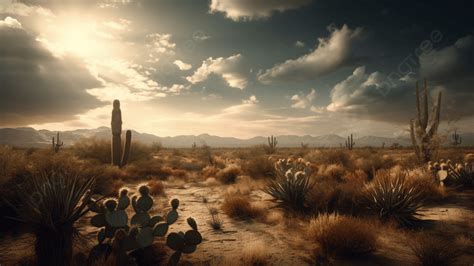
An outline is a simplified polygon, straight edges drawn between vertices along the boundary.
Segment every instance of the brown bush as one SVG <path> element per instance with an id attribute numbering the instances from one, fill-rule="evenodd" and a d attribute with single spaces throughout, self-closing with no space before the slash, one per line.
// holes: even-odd
<path id="1" fill-rule="evenodd" d="M 372 223 L 366 220 L 359 219 L 351 216 L 329 215 L 322 215 L 312 220 L 311 219 L 308 234 L 311 239 L 317 243 L 326 254 L 338 257 L 355 257 L 368 254 L 376 250 L 377 246 L 377 235 Z"/>
<path id="2" fill-rule="evenodd" d="M 227 184 L 232 183 L 234 183 L 239 175 L 240 175 L 241 171 L 240 167 L 239 167 L 236 165 L 230 165 L 221 170 L 216 174 L 216 178 L 223 183 Z"/>
<path id="3" fill-rule="evenodd" d="M 164 185 L 161 181 L 153 180 L 152 180 L 147 183 L 147 184 L 150 189 L 150 194 L 154 196 L 161 196 L 165 194 L 165 189 Z"/>
<path id="4" fill-rule="evenodd" d="M 451 241 L 447 241 L 424 233 L 422 233 L 412 238 L 411 237 L 410 248 L 414 253 L 418 260 L 420 264 L 425 266 L 432 265 L 450 265 L 454 263 L 461 252 L 459 248 Z"/>
<path id="5" fill-rule="evenodd" d="M 74 154 L 80 158 L 85 159 L 94 160 L 101 163 L 111 163 L 111 141 L 109 140 L 93 138 L 86 138 L 78 141 L 73 145 L 72 149 Z M 129 163 L 133 162 L 150 159 L 152 154 L 157 150 L 156 146 L 150 145 L 146 145 L 136 141 L 132 141 L 130 152 Z"/>
<path id="6" fill-rule="evenodd" d="M 242 259 L 243 265 L 254 266 L 261 266 L 270 265 L 270 255 L 267 248 L 266 244 L 262 242 L 251 242 L 246 245 L 242 250 Z"/>
<path id="7" fill-rule="evenodd" d="M 206 166 L 206 167 L 202 169 L 202 175 L 204 178 L 215 177 L 217 177 L 216 176 L 220 169 L 214 166 Z"/>
<path id="8" fill-rule="evenodd" d="M 27 162 L 25 154 L 23 151 L 13 149 L 13 148 L 8 146 L 0 145 L 0 184 L 4 183 L 10 179 L 23 174 L 27 171 L 26 166 L 27 168 Z"/>
<path id="9" fill-rule="evenodd" d="M 250 158 L 243 163 L 242 166 L 242 171 L 247 175 L 248 175 L 253 178 L 274 177 L 275 175 L 274 163 L 266 156 L 262 155 L 263 156 L 258 156 Z"/>
<path id="10" fill-rule="evenodd" d="M 161 179 L 165 179 L 173 175 L 173 169 L 167 167 L 163 167 L 161 163 L 153 159 L 148 159 L 150 160 L 140 161 L 133 163 L 126 168 L 127 173 L 137 179 L 144 178 L 157 177 Z"/>
<path id="11" fill-rule="evenodd" d="M 324 151 L 318 150 L 310 152 L 306 155 L 304 159 L 313 163 L 320 164 L 339 164 L 343 166 L 344 167 L 350 167 L 352 163 L 351 160 L 350 156 L 347 151 L 339 149 L 329 149 Z"/>
<path id="12" fill-rule="evenodd" d="M 224 201 L 221 207 L 224 213 L 226 213 L 229 217 L 241 219 L 253 219 L 261 217 L 264 215 L 264 210 L 255 206 L 250 203 L 249 197 L 241 194 L 227 194 L 224 199 Z"/>
<path id="13" fill-rule="evenodd" d="M 349 179 L 349 178 L 342 182 L 338 182 L 334 180 L 326 178 L 317 180 L 312 187 L 306 198 L 306 205 L 311 212 L 316 214 L 322 212 L 335 212 L 343 214 L 358 214 L 363 210 L 359 203 L 363 197 L 364 182 L 365 180 L 358 178 Z"/>

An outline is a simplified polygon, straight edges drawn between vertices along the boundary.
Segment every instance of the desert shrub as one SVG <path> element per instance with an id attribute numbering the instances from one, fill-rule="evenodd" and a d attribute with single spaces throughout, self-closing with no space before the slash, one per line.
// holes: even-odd
<path id="1" fill-rule="evenodd" d="M 264 210 L 256 207 L 257 206 L 252 205 L 250 201 L 248 196 L 240 194 L 227 194 L 224 199 L 224 201 L 221 207 L 224 213 L 226 213 L 229 217 L 241 219 L 253 219 L 261 217 L 264 215 Z"/>
<path id="2" fill-rule="evenodd" d="M 273 162 L 266 156 L 261 155 L 263 156 L 256 156 L 245 161 L 242 165 L 242 172 L 254 178 L 271 177 L 275 175 L 275 172 Z"/>
<path id="3" fill-rule="evenodd" d="M 452 265 L 457 259 L 461 252 L 457 246 L 452 243 L 452 241 L 447 241 L 443 239 L 438 238 L 425 233 L 421 233 L 413 238 L 412 239 L 409 246 L 417 258 L 419 263 L 424 266 L 433 265 Z"/>
<path id="4" fill-rule="evenodd" d="M 225 184 L 234 183 L 239 175 L 240 175 L 241 171 L 240 167 L 239 167 L 236 165 L 230 165 L 226 167 L 218 172 L 217 171 L 216 177 L 218 180 Z"/>
<path id="5" fill-rule="evenodd" d="M 188 171 L 201 171 L 204 167 L 205 169 L 206 165 L 199 161 L 195 160 L 190 160 L 192 161 L 187 161 L 181 162 L 180 167 L 182 169 Z"/>
<path id="6" fill-rule="evenodd" d="M 173 175 L 173 169 L 167 167 L 163 167 L 162 164 L 153 159 L 148 159 L 150 160 L 138 161 L 133 163 L 126 168 L 127 173 L 132 176 L 138 179 L 142 178 L 157 177 L 161 179 L 165 179 Z"/>
<path id="7" fill-rule="evenodd" d="M 80 158 L 84 159 L 88 159 L 97 161 L 101 163 L 111 163 L 111 141 L 109 140 L 93 138 L 87 138 L 77 141 L 72 147 L 74 153 Z"/>
<path id="8" fill-rule="evenodd" d="M 16 193 L 22 195 L 19 202 L 11 202 L 12 207 L 16 210 L 18 220 L 31 226 L 36 237 L 35 245 L 35 249 L 38 265 L 69 265 L 72 258 L 73 245 L 74 239 L 78 232 L 73 224 L 89 211 L 88 204 L 91 195 L 90 190 L 94 181 L 93 176 L 83 180 L 81 177 L 70 172 L 63 172 L 55 171 L 33 176 L 21 187 L 16 187 Z"/>
<path id="9" fill-rule="evenodd" d="M 412 225 L 418 221 L 419 209 L 423 206 L 424 198 L 422 191 L 418 187 L 407 181 L 405 173 L 397 173 L 393 176 L 391 176 L 389 171 L 378 171 L 375 180 L 366 188 L 365 202 L 367 209 L 383 220 L 395 220 L 401 225 Z"/>
<path id="10" fill-rule="evenodd" d="M 448 191 L 444 187 L 439 185 L 439 183 L 434 181 L 431 174 L 425 172 L 424 174 L 413 176 L 406 181 L 418 189 L 423 196 L 424 200 L 424 203 L 439 203 L 446 199 L 449 195 Z"/>
<path id="11" fill-rule="evenodd" d="M 341 164 L 332 164 L 328 165 L 323 165 L 319 167 L 318 172 L 319 175 L 322 176 L 328 177 L 333 180 L 338 180 L 338 181 L 342 180 L 342 178 L 346 173 L 346 171 L 343 165 Z"/>
<path id="12" fill-rule="evenodd" d="M 72 148 L 75 155 L 82 159 L 94 160 L 104 164 L 111 162 L 111 141 L 109 140 L 93 138 L 86 138 L 75 142 Z M 148 159 L 151 157 L 152 153 L 156 151 L 157 147 L 153 145 L 146 145 L 136 141 L 132 141 L 130 152 L 129 163 Z"/>
<path id="13" fill-rule="evenodd" d="M 351 159 L 349 154 L 347 151 L 339 149 L 329 149 L 324 151 L 318 150 L 310 152 L 305 156 L 305 160 L 306 160 L 313 163 L 320 164 L 339 164 L 343 166 L 344 167 L 350 167 L 351 165 Z"/>
<path id="14" fill-rule="evenodd" d="M 364 195 L 364 180 L 355 179 L 345 180 L 343 182 L 339 182 L 329 179 L 318 179 L 313 185 L 306 198 L 306 205 L 310 212 L 316 214 L 322 212 L 332 213 L 334 212 L 342 214 L 359 214 L 363 208 L 360 203 Z"/>
<path id="15" fill-rule="evenodd" d="M 373 179 L 375 171 L 389 169 L 395 165 L 395 162 L 390 156 L 386 155 L 381 156 L 380 154 L 371 152 L 364 152 L 361 154 L 359 154 L 359 158 L 355 159 L 354 164 L 354 168 L 361 170 L 368 175 L 369 180 Z"/>
<path id="16" fill-rule="evenodd" d="M 150 194 L 154 196 L 160 196 L 165 194 L 165 188 L 163 182 L 155 180 L 152 180 L 147 183 L 147 184 L 150 189 Z"/>
<path id="17" fill-rule="evenodd" d="M 294 211 L 303 212 L 307 210 L 306 201 L 307 196 L 312 186 L 310 180 L 311 170 L 305 162 L 301 160 L 296 161 L 292 161 L 288 159 L 282 159 L 277 162 L 275 169 L 277 175 L 275 179 L 270 181 L 263 189 L 263 191 L 273 197 L 277 202 L 280 207 Z"/>
<path id="18" fill-rule="evenodd" d="M 270 263 L 270 255 L 267 248 L 265 243 L 258 241 L 260 242 L 252 242 L 246 245 L 242 250 L 242 265 L 249 266 L 262 266 L 269 265 Z"/>
<path id="19" fill-rule="evenodd" d="M 214 166 L 206 166 L 206 167 L 202 169 L 202 175 L 204 178 L 215 177 L 220 170 L 220 169 Z"/>
<path id="20" fill-rule="evenodd" d="M 24 152 L 22 151 L 16 150 L 8 146 L 0 145 L 0 184 L 7 181 L 9 179 L 25 173 L 27 171 L 26 166 L 27 168 L 27 160 Z"/>
<path id="21" fill-rule="evenodd" d="M 377 246 L 377 234 L 372 223 L 366 220 L 364 220 L 350 216 L 334 215 L 321 215 L 315 218 L 310 221 L 308 236 L 317 243 L 326 254 L 338 257 L 355 257 L 368 254 L 376 250 Z"/>
<path id="22" fill-rule="evenodd" d="M 219 212 L 210 212 L 211 218 L 208 222 L 209 225 L 215 230 L 220 230 L 222 229 L 223 221 L 220 217 L 218 213 Z"/>

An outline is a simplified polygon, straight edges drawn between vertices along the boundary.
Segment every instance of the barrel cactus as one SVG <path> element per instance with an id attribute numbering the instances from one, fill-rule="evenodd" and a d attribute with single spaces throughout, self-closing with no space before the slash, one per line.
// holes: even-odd
<path id="1" fill-rule="evenodd" d="M 202 237 L 198 230 L 197 222 L 192 218 L 188 218 L 187 222 L 191 229 L 185 232 L 174 233 L 174 232 L 168 233 L 170 226 L 178 220 L 179 216 L 178 212 L 179 204 L 179 199 L 172 199 L 170 202 L 170 210 L 164 215 L 150 215 L 153 205 L 153 199 L 150 195 L 148 186 L 143 185 L 138 188 L 139 196 L 134 196 L 130 202 L 127 189 L 120 190 L 118 199 L 107 199 L 103 203 L 97 202 L 90 203 L 90 208 L 97 214 L 91 218 L 91 224 L 96 227 L 100 228 L 97 234 L 98 246 L 110 245 L 109 252 L 111 249 L 115 256 L 129 259 L 128 252 L 139 254 L 138 250 L 145 250 L 151 248 L 155 240 L 155 237 L 166 237 L 166 243 L 168 247 L 175 251 L 169 260 L 169 265 L 177 265 L 182 253 L 192 253 L 202 241 Z M 131 204 L 135 212 L 129 223 L 126 209 Z"/>

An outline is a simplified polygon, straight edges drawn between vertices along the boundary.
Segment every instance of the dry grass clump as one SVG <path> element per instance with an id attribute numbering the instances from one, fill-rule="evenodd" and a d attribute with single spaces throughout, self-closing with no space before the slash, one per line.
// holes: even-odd
<path id="1" fill-rule="evenodd" d="M 308 234 L 311 239 L 317 243 L 325 254 L 338 257 L 356 257 L 366 255 L 376 250 L 377 246 L 377 234 L 373 224 L 369 221 L 360 219 L 350 216 L 334 215 L 321 215 L 311 220 L 310 222 Z"/>
<path id="2" fill-rule="evenodd" d="M 324 151 L 318 150 L 309 152 L 304 158 L 306 160 L 313 163 L 320 164 L 327 164 L 325 165 L 334 164 L 339 164 L 343 166 L 344 167 L 350 167 L 352 163 L 349 153 L 347 151 L 339 149 L 329 149 Z"/>
<path id="3" fill-rule="evenodd" d="M 92 138 L 86 138 L 78 141 L 71 147 L 75 155 L 82 159 L 87 159 L 96 161 L 102 163 L 111 163 L 111 140 Z M 129 162 L 134 162 L 142 160 L 146 160 L 151 157 L 152 153 L 153 153 L 160 149 L 155 145 L 146 145 L 139 142 L 133 141 L 132 143 L 130 155 Z"/>
<path id="4" fill-rule="evenodd" d="M 26 154 L 22 151 L 13 149 L 13 148 L 8 146 L 0 145 L 0 184 L 5 183 L 8 179 L 13 178 L 26 172 L 27 171 L 26 167 L 27 165 Z"/>
<path id="5" fill-rule="evenodd" d="M 150 189 L 150 194 L 154 196 L 160 196 L 165 195 L 165 187 L 162 181 L 152 180 L 148 182 L 147 185 Z"/>
<path id="6" fill-rule="evenodd" d="M 218 172 L 217 171 L 216 177 L 218 180 L 225 184 L 234 183 L 239 175 L 240 175 L 241 171 L 240 167 L 236 165 L 228 165 L 223 169 Z"/>
<path id="7" fill-rule="evenodd" d="M 347 179 L 341 182 L 329 179 L 322 179 L 315 182 L 308 194 L 306 198 L 306 205 L 309 209 L 311 213 L 329 212 L 330 213 L 335 212 L 343 214 L 352 214 L 359 213 L 363 207 L 360 203 L 364 196 L 364 184 L 365 180 L 361 179 L 357 179 Z"/>
<path id="8" fill-rule="evenodd" d="M 248 196 L 240 194 L 226 194 L 224 200 L 224 201 L 221 207 L 224 213 L 233 218 L 242 219 L 253 219 L 263 217 L 265 213 L 265 210 L 254 205 L 250 201 Z"/>
<path id="9" fill-rule="evenodd" d="M 395 161 L 391 157 L 387 155 L 382 155 L 375 152 L 366 151 L 356 155 L 361 157 L 354 160 L 354 168 L 361 170 L 368 175 L 369 180 L 373 179 L 375 171 L 389 169 L 395 165 Z"/>
<path id="10" fill-rule="evenodd" d="M 201 173 L 204 178 L 215 177 L 217 177 L 216 176 L 220 169 L 214 166 L 207 166 L 203 168 Z"/>
<path id="11" fill-rule="evenodd" d="M 257 156 L 250 158 L 247 160 L 242 164 L 242 172 L 254 178 L 258 178 L 271 177 L 275 175 L 275 172 L 273 163 L 267 156 L 261 155 L 263 156 Z"/>
<path id="12" fill-rule="evenodd" d="M 424 198 L 424 203 L 439 203 L 449 197 L 449 193 L 444 187 L 433 181 L 433 178 L 429 175 L 422 175 L 414 177 L 408 179 L 407 182 L 413 185 L 416 189 L 420 191 Z"/>
<path id="13" fill-rule="evenodd" d="M 143 178 L 156 177 L 160 179 L 165 179 L 172 175 L 173 175 L 173 170 L 168 167 L 164 167 L 159 163 L 153 159 L 149 159 L 151 160 L 139 161 L 127 166 L 126 171 L 131 175 L 138 179 Z"/>
<path id="14" fill-rule="evenodd" d="M 266 247 L 268 245 L 260 241 L 256 241 L 248 244 L 242 249 L 242 265 L 255 266 L 262 266 L 269 265 L 271 257 Z"/>
<path id="15" fill-rule="evenodd" d="M 414 253 L 417 258 L 419 263 L 424 266 L 433 265 L 452 265 L 456 260 L 461 253 L 460 249 L 450 241 L 444 240 L 425 233 L 421 233 L 411 240 L 410 247 Z"/>
<path id="16" fill-rule="evenodd" d="M 341 164 L 332 164 L 328 165 L 321 165 L 318 170 L 318 175 L 327 177 L 334 180 L 342 180 L 342 177 L 345 175 L 346 171 L 343 165 Z"/>

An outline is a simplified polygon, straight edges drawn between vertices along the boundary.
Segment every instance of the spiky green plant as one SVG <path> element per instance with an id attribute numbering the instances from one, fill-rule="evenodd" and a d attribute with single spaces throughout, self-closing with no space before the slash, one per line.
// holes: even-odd
<path id="1" fill-rule="evenodd" d="M 423 205 L 424 197 L 420 189 L 407 181 L 404 173 L 398 173 L 394 176 L 391 176 L 389 171 L 378 171 L 375 180 L 367 186 L 366 195 L 367 205 L 367 209 L 378 216 L 381 220 L 396 220 L 400 225 L 407 226 L 414 225 L 419 219 L 419 210 Z"/>
<path id="2" fill-rule="evenodd" d="M 294 162 L 289 159 L 282 159 L 275 164 L 276 176 L 275 180 L 271 180 L 263 189 L 263 191 L 271 196 L 276 200 L 280 207 L 297 211 L 305 211 L 306 209 L 305 203 L 306 197 L 312 186 L 310 179 L 311 170 L 307 164 L 302 159 Z"/>
<path id="3" fill-rule="evenodd" d="M 22 195 L 20 202 L 14 203 L 8 202 L 17 213 L 17 217 L 12 218 L 31 226 L 34 231 L 36 237 L 35 246 L 35 252 L 37 257 L 38 265 L 70 265 L 72 256 L 72 250 L 74 238 L 79 233 L 74 225 L 76 221 L 82 217 L 89 211 L 88 204 L 90 200 L 90 190 L 95 180 L 95 177 L 82 178 L 77 174 L 61 172 L 49 172 L 37 176 L 33 176 L 24 187 L 18 187 L 16 192 Z"/>

